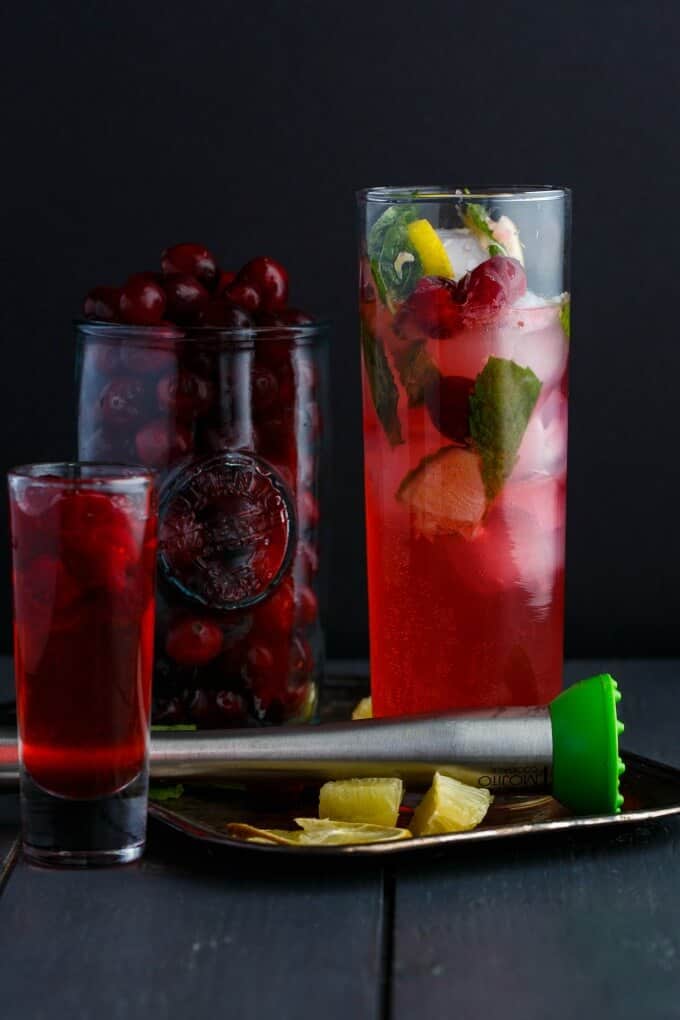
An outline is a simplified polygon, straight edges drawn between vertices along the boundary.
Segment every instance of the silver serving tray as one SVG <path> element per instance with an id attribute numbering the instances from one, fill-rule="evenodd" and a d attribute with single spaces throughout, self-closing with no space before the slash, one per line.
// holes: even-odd
<path id="1" fill-rule="evenodd" d="M 148 810 L 153 818 L 199 841 L 236 848 L 254 853 L 305 857 L 332 856 L 371 857 L 378 855 L 407 855 L 465 843 L 538 835 L 544 833 L 629 825 L 680 814 L 680 770 L 650 759 L 623 752 L 626 768 L 622 783 L 624 806 L 619 815 L 573 816 L 552 797 L 498 796 L 481 826 L 471 831 L 369 844 L 338 846 L 294 846 L 251 843 L 230 836 L 226 831 L 226 823 L 236 821 L 266 828 L 294 828 L 295 816 L 316 816 L 316 788 L 282 786 L 262 788 L 186 787 L 184 796 L 176 801 L 151 803 Z M 402 822 L 407 825 L 409 809 L 417 802 L 417 795 L 407 794 Z"/>

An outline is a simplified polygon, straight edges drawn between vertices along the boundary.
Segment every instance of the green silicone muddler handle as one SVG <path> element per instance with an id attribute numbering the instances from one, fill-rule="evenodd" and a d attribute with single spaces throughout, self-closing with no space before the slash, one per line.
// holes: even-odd
<path id="1" fill-rule="evenodd" d="M 553 767 L 552 792 L 557 799 L 583 814 L 620 813 L 624 799 L 619 791 L 619 780 L 626 768 L 618 753 L 618 739 L 625 726 L 617 718 L 616 707 L 621 698 L 616 682 L 609 674 L 601 674 L 587 679 L 567 689 L 549 704 L 553 743 Z"/>

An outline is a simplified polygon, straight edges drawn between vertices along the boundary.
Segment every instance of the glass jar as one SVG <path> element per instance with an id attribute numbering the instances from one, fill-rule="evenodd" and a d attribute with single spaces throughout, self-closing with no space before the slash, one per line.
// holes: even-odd
<path id="1" fill-rule="evenodd" d="M 319 615 L 319 462 L 323 428 L 322 389 L 326 327 L 321 324 L 236 330 L 81 322 L 77 324 L 79 397 L 78 446 L 80 459 L 141 464 L 157 472 L 159 503 L 158 601 L 154 682 L 153 722 L 166 725 L 193 724 L 203 729 L 306 721 L 314 716 L 323 661 L 323 641 Z"/>

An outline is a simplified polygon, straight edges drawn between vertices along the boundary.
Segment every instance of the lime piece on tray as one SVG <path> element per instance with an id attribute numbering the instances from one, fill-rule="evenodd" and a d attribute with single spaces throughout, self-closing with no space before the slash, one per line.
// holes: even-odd
<path id="1" fill-rule="evenodd" d="M 368 696 L 359 701 L 352 712 L 352 720 L 358 721 L 373 718 L 372 705 L 372 700 L 370 696 Z"/>
<path id="2" fill-rule="evenodd" d="M 423 276 L 440 276 L 453 279 L 454 274 L 450 259 L 441 239 L 432 225 L 427 219 L 418 219 L 407 224 L 407 234 L 413 248 L 417 253 L 421 261 Z"/>
<path id="3" fill-rule="evenodd" d="M 411 829 L 414 836 L 418 836 L 467 831 L 475 828 L 483 820 L 493 799 L 488 790 L 469 786 L 457 780 L 437 772 L 429 789 L 416 809 L 411 820 Z"/>
<path id="4" fill-rule="evenodd" d="M 419 465 L 404 478 L 397 492 L 397 499 L 409 505 L 413 514 L 415 526 L 421 535 L 429 538 L 456 533 L 468 538 L 472 537 L 482 521 L 487 507 L 486 493 L 478 456 L 472 450 L 459 447 L 447 446 L 422 460 Z"/>
<path id="5" fill-rule="evenodd" d="M 375 825 L 392 827 L 396 826 L 403 793 L 403 782 L 396 778 L 358 778 L 327 782 L 321 787 L 319 799 L 319 819 L 333 819 L 337 821 L 362 822 Z"/>

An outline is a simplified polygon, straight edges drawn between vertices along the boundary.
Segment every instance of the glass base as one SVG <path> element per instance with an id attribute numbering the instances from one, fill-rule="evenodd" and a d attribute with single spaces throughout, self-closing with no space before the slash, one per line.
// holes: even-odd
<path id="1" fill-rule="evenodd" d="M 128 863 L 140 857 L 144 849 L 146 833 L 148 782 L 148 773 L 146 769 L 124 788 L 111 795 L 94 799 L 80 799 L 60 797 L 50 793 L 40 786 L 24 771 L 21 776 L 22 843 L 25 858 L 34 863 L 54 867 L 78 867 L 105 866 Z"/>

